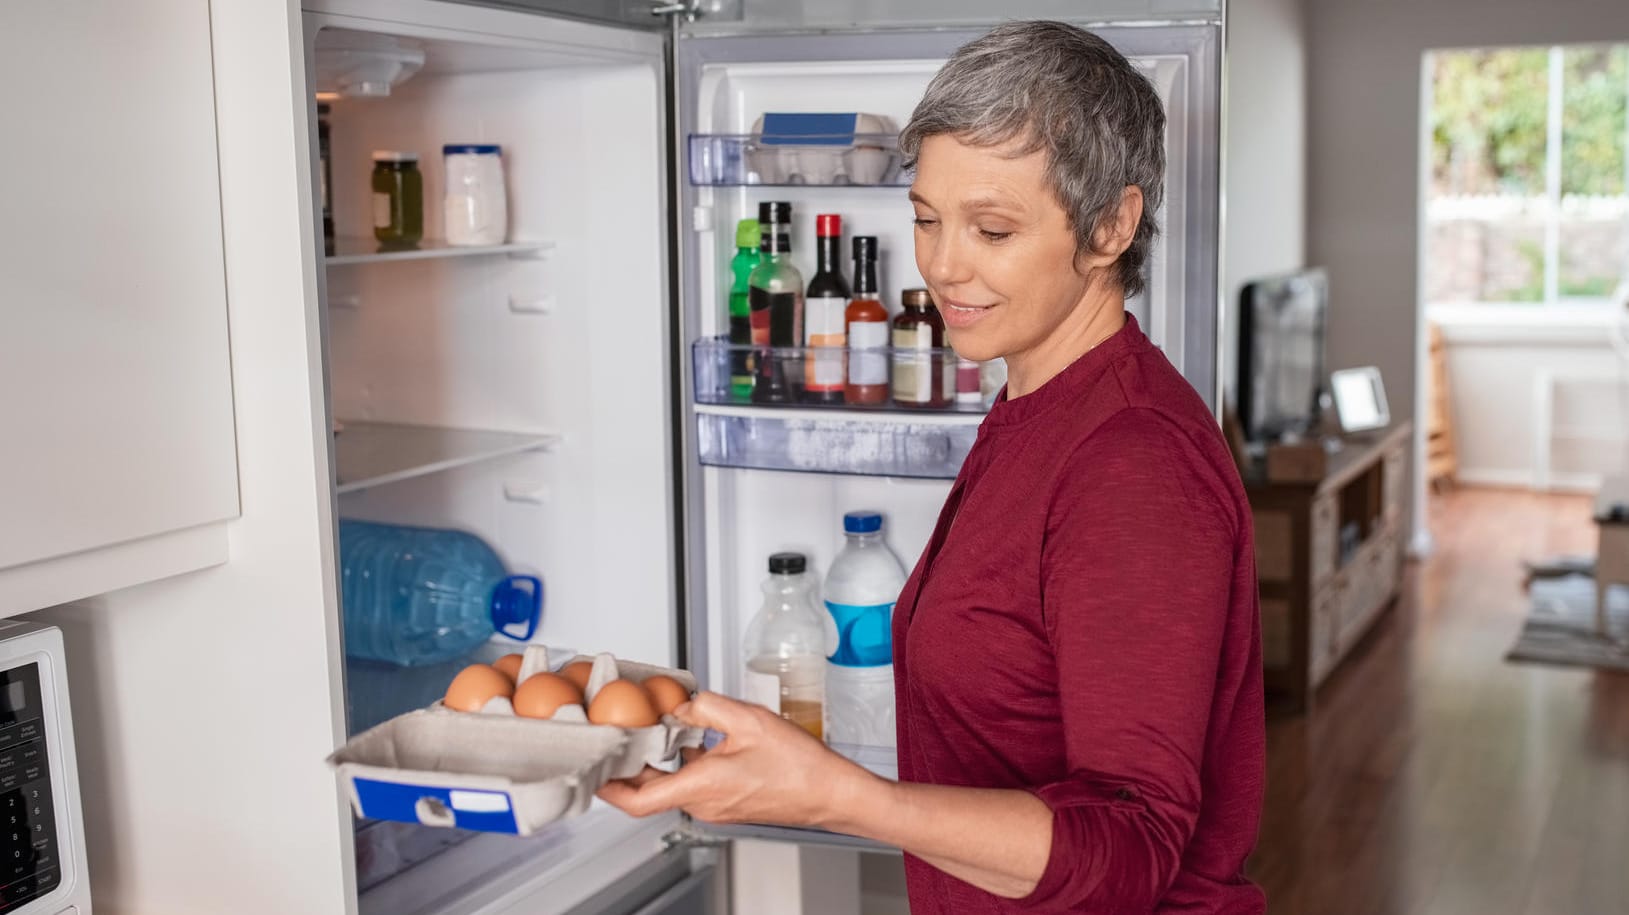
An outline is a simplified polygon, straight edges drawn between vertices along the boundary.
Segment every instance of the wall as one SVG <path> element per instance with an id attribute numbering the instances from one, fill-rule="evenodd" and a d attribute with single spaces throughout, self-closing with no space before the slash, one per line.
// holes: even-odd
<path id="1" fill-rule="evenodd" d="M 1228 5 L 1226 44 L 1227 88 L 1223 168 L 1224 244 L 1220 279 L 1227 309 L 1223 328 L 1221 371 L 1225 390 L 1232 389 L 1239 291 L 1247 280 L 1295 269 L 1305 264 L 1306 174 L 1306 57 L 1301 0 L 1236 0 Z"/>
<path id="2" fill-rule="evenodd" d="M 1414 0 L 1307 0 L 1308 110 L 1308 259 L 1329 268 L 1331 291 L 1329 355 L 1332 369 L 1374 363 L 1383 373 L 1394 417 L 1415 416 L 1420 343 L 1417 334 L 1421 83 L 1423 55 L 1428 49 L 1463 46 L 1629 40 L 1629 5 L 1619 0 L 1435 0 L 1425 3 Z"/>
<path id="3" fill-rule="evenodd" d="M 332 913 L 349 897 L 350 816 L 322 759 L 342 740 L 337 611 L 324 597 L 333 591 L 328 454 L 311 443 L 327 440 L 323 394 L 311 381 L 322 377 L 313 249 L 300 241 L 312 223 L 311 178 L 299 150 L 311 147 L 302 90 L 289 77 L 302 26 L 295 3 L 213 3 L 211 13 L 233 394 L 236 412 L 241 517 L 228 526 L 230 560 L 226 565 L 125 590 L 37 615 L 62 627 L 66 639 L 94 907 L 99 914 Z"/>

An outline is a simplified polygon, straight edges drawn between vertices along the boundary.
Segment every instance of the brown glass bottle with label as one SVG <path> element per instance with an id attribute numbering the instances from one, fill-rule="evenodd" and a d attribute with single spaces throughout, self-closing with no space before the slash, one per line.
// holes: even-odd
<path id="1" fill-rule="evenodd" d="M 908 289 L 902 293 L 903 312 L 893 319 L 893 399 L 898 406 L 918 408 L 943 408 L 949 405 L 953 389 L 947 392 L 942 362 L 945 333 L 943 321 L 926 289 Z"/>

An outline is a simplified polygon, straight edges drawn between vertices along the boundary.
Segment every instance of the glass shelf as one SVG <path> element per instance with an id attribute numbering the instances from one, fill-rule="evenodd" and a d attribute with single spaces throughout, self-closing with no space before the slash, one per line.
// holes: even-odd
<path id="1" fill-rule="evenodd" d="M 341 421 L 342 430 L 335 435 L 337 491 L 344 494 L 488 460 L 551 447 L 559 442 L 559 435 L 540 433 L 518 433 L 365 422 Z"/>
<path id="2" fill-rule="evenodd" d="M 428 259 L 506 255 L 513 258 L 537 258 L 556 245 L 551 241 L 513 241 L 497 245 L 477 246 L 453 246 L 436 239 L 425 239 L 412 248 L 386 248 L 373 238 L 351 237 L 340 236 L 335 239 L 335 253 L 326 256 L 326 265 L 333 266 Z"/>
<path id="3" fill-rule="evenodd" d="M 897 134 L 842 133 L 828 136 L 812 135 L 778 136 L 766 134 L 691 134 L 688 140 L 691 183 L 700 186 L 798 186 L 901 187 L 910 185 L 910 176 L 902 167 Z"/>

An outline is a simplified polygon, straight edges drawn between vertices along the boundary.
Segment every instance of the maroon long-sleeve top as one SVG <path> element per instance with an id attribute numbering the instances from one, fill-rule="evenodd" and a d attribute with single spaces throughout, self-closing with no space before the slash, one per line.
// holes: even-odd
<path id="1" fill-rule="evenodd" d="M 1129 317 L 1124 328 L 1028 396 L 998 402 L 985 421 L 896 608 L 894 634 L 900 778 L 920 783 L 1029 790 L 1053 811 L 1052 846 L 1044 873 L 1032 894 L 1016 901 L 993 896 L 907 855 L 908 888 L 912 915 L 1018 912 L 1163 913 L 1264 913 L 1264 896 L 1241 872 L 1256 838 L 1264 785 L 1265 747 L 1259 623 L 1250 513 L 1231 455 L 1208 408 Z"/>

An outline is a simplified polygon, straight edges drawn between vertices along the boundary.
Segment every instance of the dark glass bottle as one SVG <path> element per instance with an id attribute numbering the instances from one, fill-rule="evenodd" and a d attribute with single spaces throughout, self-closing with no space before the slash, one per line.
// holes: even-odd
<path id="1" fill-rule="evenodd" d="M 927 289 L 909 289 L 902 294 L 903 312 L 893 320 L 893 393 L 896 404 L 909 407 L 942 408 L 949 405 L 951 391 L 946 391 L 944 365 L 944 325 Z"/>
<path id="2" fill-rule="evenodd" d="M 760 204 L 761 260 L 749 277 L 750 319 L 753 343 L 760 346 L 752 400 L 761 403 L 787 403 L 792 401 L 791 379 L 801 376 L 802 366 L 795 349 L 802 345 L 804 301 L 802 276 L 791 262 L 790 238 L 791 204 L 787 202 L 764 202 Z"/>
<path id="3" fill-rule="evenodd" d="M 841 261 L 841 217 L 835 214 L 819 214 L 817 218 L 817 270 L 810 282 L 805 299 L 805 344 L 810 349 L 805 368 L 804 400 L 809 403 L 840 404 L 844 399 L 844 379 L 845 311 L 850 297 L 848 285 L 842 274 Z"/>

